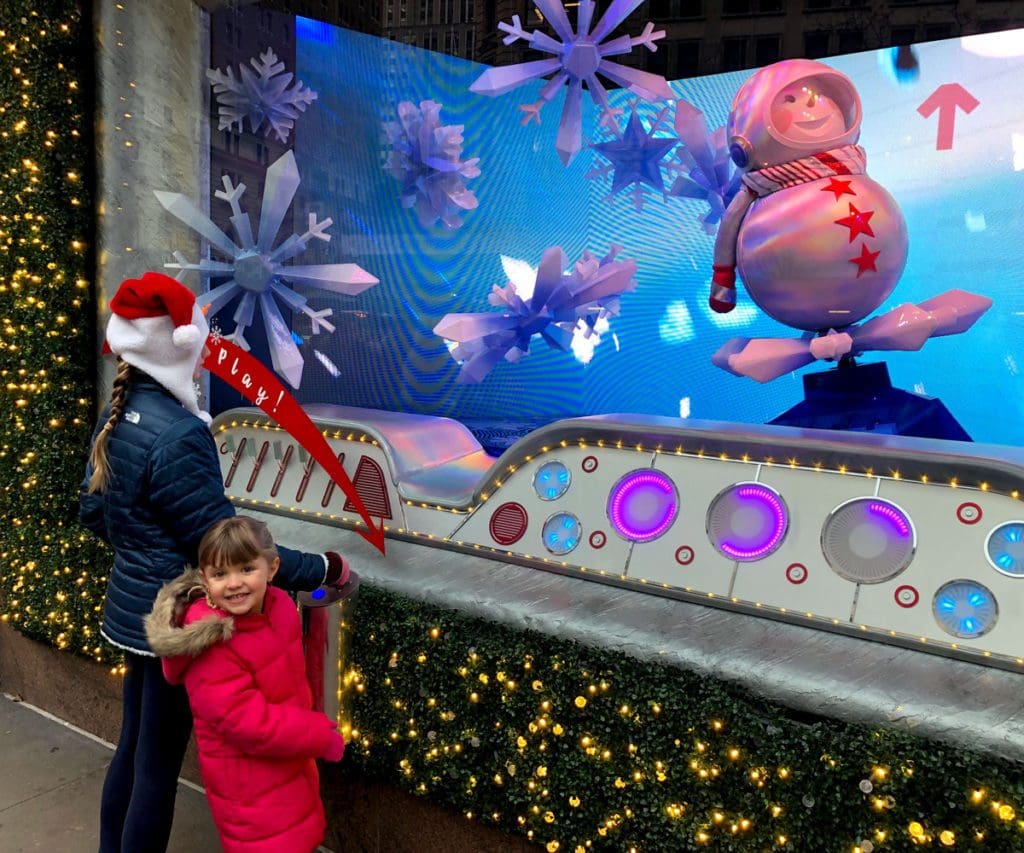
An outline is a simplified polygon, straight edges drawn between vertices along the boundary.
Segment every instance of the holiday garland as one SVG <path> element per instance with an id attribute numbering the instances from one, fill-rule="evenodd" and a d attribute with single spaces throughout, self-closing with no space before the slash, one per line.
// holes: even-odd
<path id="1" fill-rule="evenodd" d="M 0 414 L 0 618 L 29 636 L 101 659 L 106 653 L 98 635 L 98 612 L 111 555 L 77 524 L 77 493 L 94 413 L 94 297 L 91 289 L 93 232 L 93 114 L 91 20 L 88 10 L 65 0 L 6 0 L 0 23 L 0 381 Z"/>

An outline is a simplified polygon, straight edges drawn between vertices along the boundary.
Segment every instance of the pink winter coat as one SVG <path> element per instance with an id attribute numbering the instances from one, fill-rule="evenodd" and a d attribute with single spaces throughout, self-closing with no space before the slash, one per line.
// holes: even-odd
<path id="1" fill-rule="evenodd" d="M 200 768 L 208 800 L 225 853 L 308 853 L 321 843 L 326 829 L 315 757 L 340 758 L 342 743 L 333 721 L 320 712 L 314 712 L 303 660 L 300 619 L 294 603 L 279 588 L 268 588 L 262 613 L 235 618 L 209 606 L 204 597 L 195 598 L 199 575 L 192 570 L 163 588 L 145 625 L 152 650 L 164 658 L 163 671 L 170 684 L 185 684 L 194 718 Z"/>

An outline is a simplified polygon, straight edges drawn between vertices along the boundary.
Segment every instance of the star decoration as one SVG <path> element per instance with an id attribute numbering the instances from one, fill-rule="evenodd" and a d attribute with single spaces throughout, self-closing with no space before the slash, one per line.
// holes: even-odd
<path id="1" fill-rule="evenodd" d="M 869 251 L 866 244 L 862 243 L 860 256 L 849 259 L 849 262 L 856 264 L 858 266 L 858 270 L 856 278 L 860 278 L 863 273 L 868 271 L 877 272 L 875 262 L 881 250 L 873 252 Z"/>
<path id="2" fill-rule="evenodd" d="M 850 202 L 849 207 L 850 215 L 834 221 L 835 223 L 841 225 L 850 229 L 849 242 L 852 243 L 858 235 L 863 234 L 870 237 L 875 236 L 869 224 L 869 222 L 874 212 L 870 211 L 861 212 Z"/>
<path id="3" fill-rule="evenodd" d="M 833 192 L 835 195 L 835 199 L 837 202 L 842 195 L 847 194 L 855 196 L 857 194 L 851 188 L 851 180 L 840 180 L 836 178 L 831 178 L 828 186 L 822 187 L 821 192 Z"/>
<path id="4" fill-rule="evenodd" d="M 625 127 L 618 138 L 593 144 L 592 148 L 609 160 L 608 164 L 588 172 L 587 178 L 598 177 L 612 171 L 612 185 L 609 197 L 633 185 L 636 208 L 642 209 L 644 184 L 666 196 L 662 171 L 663 159 L 678 143 L 678 138 L 654 135 L 668 111 L 667 106 L 660 113 L 649 129 L 645 129 L 636 111 L 632 111 Z"/>
<path id="5" fill-rule="evenodd" d="M 603 114 L 609 110 L 608 94 L 598 75 L 648 101 L 667 100 L 676 97 L 663 76 L 610 61 L 609 57 L 627 54 L 640 45 L 653 52 L 657 50 L 655 42 L 665 37 L 665 30 L 656 31 L 649 21 L 639 36 L 622 35 L 606 41 L 611 33 L 640 5 L 640 0 L 612 0 L 596 24 L 592 25 L 595 8 L 595 0 L 580 0 L 576 3 L 577 23 L 574 31 L 562 0 L 533 0 L 534 6 L 556 33 L 556 39 L 541 31 L 524 30 L 519 15 L 513 15 L 512 23 L 499 22 L 498 28 L 507 34 L 502 41 L 507 46 L 521 39 L 533 49 L 549 54 L 549 58 L 486 70 L 470 85 L 470 92 L 488 96 L 499 96 L 533 80 L 547 77 L 538 101 L 520 106 L 524 114 L 523 125 L 532 120 L 540 121 L 540 110 L 565 86 L 567 90 L 556 140 L 556 149 L 564 165 L 568 165 L 581 148 L 582 98 L 584 87 Z"/>

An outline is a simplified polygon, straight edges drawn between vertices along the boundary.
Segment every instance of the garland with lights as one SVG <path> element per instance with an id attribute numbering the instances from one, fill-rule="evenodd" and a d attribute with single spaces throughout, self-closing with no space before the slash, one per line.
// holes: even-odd
<path id="1" fill-rule="evenodd" d="M 465 815 L 529 837 L 550 851 L 744 851 L 789 850 L 810 853 L 892 851 L 918 848 L 1024 850 L 1024 772 L 1019 766 L 884 728 L 870 728 L 827 719 L 801 719 L 742 690 L 715 679 L 487 621 L 413 601 L 381 589 L 364 587 L 349 624 L 342 693 L 351 762 L 366 772 L 412 792 L 459 808 Z"/>
<path id="2" fill-rule="evenodd" d="M 65 0 L 6 0 L 0 24 L 0 381 L 0 505 L 0 618 L 29 636 L 99 659 L 112 658 L 98 636 L 98 612 L 111 555 L 77 524 L 78 490 L 94 412 L 94 304 L 90 281 L 93 264 L 91 17 L 87 7 Z"/>

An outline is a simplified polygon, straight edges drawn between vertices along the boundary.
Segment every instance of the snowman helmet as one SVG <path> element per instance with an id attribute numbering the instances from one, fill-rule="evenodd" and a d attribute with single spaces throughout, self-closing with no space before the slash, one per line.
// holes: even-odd
<path id="1" fill-rule="evenodd" d="M 758 70 L 740 88 L 734 98 L 727 124 L 727 136 L 732 159 L 741 170 L 748 171 L 791 161 L 843 145 L 855 143 L 859 137 L 862 113 L 860 98 L 852 82 L 847 76 L 824 64 L 813 60 L 796 59 L 782 61 Z"/>

